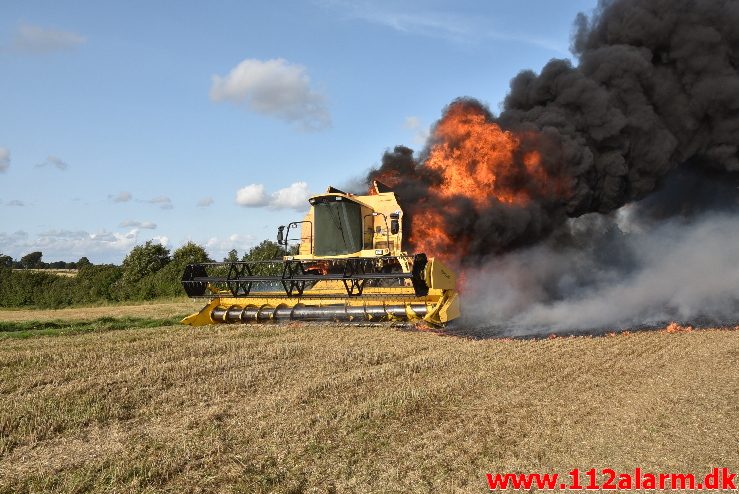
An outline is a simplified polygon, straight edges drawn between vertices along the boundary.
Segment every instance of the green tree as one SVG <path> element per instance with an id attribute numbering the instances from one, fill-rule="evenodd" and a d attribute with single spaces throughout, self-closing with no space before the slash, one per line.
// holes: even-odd
<path id="1" fill-rule="evenodd" d="M 188 264 L 192 264 L 208 262 L 212 262 L 205 249 L 201 246 L 192 242 L 188 242 L 174 251 L 172 255 L 172 261 L 180 266 L 184 266 Z"/>
<path id="2" fill-rule="evenodd" d="M 34 251 L 20 258 L 20 262 L 23 268 L 28 269 L 38 268 L 41 264 L 42 252 L 38 251 Z"/>
<path id="3" fill-rule="evenodd" d="M 0 254 L 0 267 L 2 267 L 11 268 L 13 264 L 13 260 L 11 256 Z"/>
<path id="4" fill-rule="evenodd" d="M 262 261 L 279 259 L 283 256 L 288 254 L 284 248 L 275 242 L 269 240 L 265 240 L 253 247 L 244 255 L 243 260 L 248 261 Z"/>
<path id="5" fill-rule="evenodd" d="M 170 253 L 168 249 L 162 245 L 148 240 L 144 245 L 138 245 L 134 247 L 124 260 L 122 265 L 123 269 L 123 282 L 132 284 L 137 282 L 146 276 L 154 273 L 160 270 L 170 262 Z"/>
<path id="6" fill-rule="evenodd" d="M 126 295 L 122 290 L 119 282 L 123 273 L 123 268 L 118 266 L 110 265 L 95 265 L 90 264 L 80 266 L 78 274 L 75 278 L 79 292 L 78 297 L 84 302 L 95 302 L 101 300 L 114 301 L 122 298 Z"/>
<path id="7" fill-rule="evenodd" d="M 238 255 L 238 251 L 235 249 L 231 249 L 228 254 L 223 260 L 223 262 L 235 262 L 239 261 Z"/>
<path id="8" fill-rule="evenodd" d="M 82 269 L 84 267 L 91 266 L 92 264 L 88 258 L 84 256 L 77 261 L 76 266 L 78 269 Z"/>

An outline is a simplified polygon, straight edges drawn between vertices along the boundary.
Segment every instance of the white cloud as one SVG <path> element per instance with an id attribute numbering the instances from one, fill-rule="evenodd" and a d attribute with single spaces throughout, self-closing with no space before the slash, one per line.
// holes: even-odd
<path id="1" fill-rule="evenodd" d="M 48 167 L 52 167 L 56 168 L 61 171 L 65 170 L 70 166 L 66 162 L 55 156 L 48 156 L 45 161 L 36 165 L 36 168 Z"/>
<path id="2" fill-rule="evenodd" d="M 11 46 L 12 50 L 20 53 L 41 54 L 71 50 L 76 48 L 86 42 L 86 38 L 79 34 L 72 32 L 66 31 L 29 24 L 23 24 L 18 27 Z"/>
<path id="3" fill-rule="evenodd" d="M 155 229 L 158 227 L 155 223 L 147 221 L 142 222 L 133 220 L 124 220 L 120 225 L 121 227 L 130 228 L 151 229 Z"/>
<path id="4" fill-rule="evenodd" d="M 198 208 L 199 207 L 207 207 L 211 206 L 214 202 L 213 198 L 209 196 L 207 197 L 201 198 L 197 203 Z"/>
<path id="5" fill-rule="evenodd" d="M 81 239 L 91 237 L 95 237 L 96 233 L 91 235 L 84 231 L 78 230 L 79 231 L 65 230 L 49 230 L 38 234 L 38 237 L 43 238 L 68 239 Z M 103 232 L 104 233 L 96 234 L 101 236 L 96 238 L 106 238 L 107 233 Z"/>
<path id="6" fill-rule="evenodd" d="M 280 189 L 273 193 L 268 195 L 265 191 L 263 184 L 250 184 L 238 190 L 236 197 L 236 203 L 244 207 L 268 207 L 272 209 L 293 209 L 302 211 L 308 208 L 308 199 L 312 194 L 309 190 L 306 182 L 299 181 L 294 183 L 287 187 Z"/>
<path id="7" fill-rule="evenodd" d="M 117 231 L 109 231 L 104 229 L 93 233 L 83 230 L 73 230 L 57 229 L 45 231 L 32 235 L 24 231 L 17 231 L 13 233 L 0 232 L 0 252 L 17 259 L 32 251 L 41 251 L 46 261 L 59 260 L 76 260 L 83 256 L 90 258 L 95 263 L 114 263 L 119 264 L 135 245 L 141 244 L 148 240 L 167 246 L 171 243 L 168 236 L 148 236 L 152 233 L 145 234 L 136 228 Z"/>
<path id="8" fill-rule="evenodd" d="M 158 243 L 165 247 L 167 247 L 167 246 L 169 242 L 169 238 L 166 236 L 156 236 L 151 238 L 152 242 Z"/>
<path id="9" fill-rule="evenodd" d="M 87 256 L 95 262 L 120 262 L 123 258 L 138 241 L 138 235 L 136 229 L 129 232 L 109 232 L 104 230 L 94 233 L 84 231 L 60 230 L 51 230 L 37 234 L 34 238 L 24 231 L 18 231 L 9 234 L 0 231 L 0 251 L 15 258 L 19 258 L 29 252 L 36 251 L 42 251 L 46 260 L 75 260 L 83 256 Z"/>
<path id="10" fill-rule="evenodd" d="M 273 194 L 269 206 L 275 209 L 288 209 L 305 210 L 308 206 L 308 199 L 311 194 L 308 189 L 308 186 L 306 182 L 296 182 L 287 187 L 279 190 Z"/>
<path id="11" fill-rule="evenodd" d="M 240 206 L 247 207 L 261 207 L 268 204 L 268 198 L 264 191 L 264 185 L 260 184 L 250 184 L 238 190 L 236 196 L 236 201 Z"/>
<path id="12" fill-rule="evenodd" d="M 10 151 L 6 148 L 0 146 L 0 173 L 7 171 L 10 165 Z"/>
<path id="13" fill-rule="evenodd" d="M 474 21 L 470 18 L 450 13 L 414 12 L 403 12 L 378 9 L 376 5 L 364 4 L 353 4 L 350 15 L 368 22 L 382 25 L 403 33 L 446 38 L 457 41 L 466 41 L 474 36 Z"/>
<path id="14" fill-rule="evenodd" d="M 115 195 L 115 196 L 111 195 L 107 196 L 114 202 L 119 203 L 131 201 L 132 196 L 131 192 L 123 191 Z"/>
<path id="15" fill-rule="evenodd" d="M 504 26 L 496 26 L 496 20 L 482 15 L 465 14 L 449 11 L 434 11 L 429 8 L 402 7 L 402 3 L 361 0 L 318 0 L 326 7 L 336 11 L 351 19 L 356 19 L 389 28 L 404 34 L 444 39 L 456 43 L 479 43 L 491 40 L 525 44 L 539 47 L 565 56 L 569 55 L 568 47 L 559 40 L 551 39 L 508 31 Z"/>
<path id="16" fill-rule="evenodd" d="M 9 201 L 6 204 L 6 206 L 20 207 L 24 207 L 26 205 L 23 201 L 16 199 Z"/>
<path id="17" fill-rule="evenodd" d="M 330 127 L 331 120 L 324 95 L 311 88 L 310 79 L 304 66 L 292 64 L 283 59 L 279 58 L 264 61 L 255 59 L 244 59 L 225 76 L 213 75 L 209 98 L 217 102 L 227 101 L 239 105 L 243 105 L 252 111 L 277 118 L 298 125 L 302 130 L 311 131 L 320 130 Z"/>
<path id="18" fill-rule="evenodd" d="M 166 196 L 157 196 L 145 202 L 151 204 L 158 205 L 162 209 L 168 210 L 169 209 L 173 209 L 173 205 L 171 199 Z"/>
<path id="19" fill-rule="evenodd" d="M 404 125 L 405 128 L 413 132 L 414 136 L 413 140 L 415 144 L 421 145 L 425 143 L 429 137 L 430 131 L 429 127 L 424 125 L 423 124 L 419 117 L 413 116 L 409 116 L 405 118 Z"/>
<path id="20" fill-rule="evenodd" d="M 257 237 L 250 235 L 233 234 L 225 238 L 213 237 L 205 241 L 205 248 L 213 257 L 213 259 L 218 260 L 226 257 L 227 253 L 232 249 L 236 249 L 241 256 L 258 242 L 256 238 Z"/>

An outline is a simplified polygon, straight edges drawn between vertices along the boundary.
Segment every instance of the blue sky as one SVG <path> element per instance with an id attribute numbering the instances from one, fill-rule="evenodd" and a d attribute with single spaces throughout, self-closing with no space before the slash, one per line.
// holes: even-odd
<path id="1" fill-rule="evenodd" d="M 174 249 L 190 239 L 205 246 L 216 259 L 233 247 L 242 252 L 265 238 L 274 239 L 277 225 L 302 217 L 307 194 L 352 182 L 378 163 L 384 150 L 403 143 L 419 151 L 429 126 L 439 117 L 444 106 L 458 96 L 474 96 L 497 110 L 512 77 L 523 68 L 538 70 L 550 59 L 569 57 L 569 37 L 576 12 L 590 12 L 596 1 L 499 1 L 357 2 L 321 0 L 296 2 L 168 2 L 4 1 L 0 10 L 0 252 L 17 258 L 33 250 L 42 250 L 46 261 L 75 260 L 84 255 L 94 262 L 119 262 L 134 245 L 153 238 Z"/>

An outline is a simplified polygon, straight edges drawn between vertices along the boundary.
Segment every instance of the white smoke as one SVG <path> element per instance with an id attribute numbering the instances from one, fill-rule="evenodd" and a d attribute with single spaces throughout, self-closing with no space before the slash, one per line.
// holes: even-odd
<path id="1" fill-rule="evenodd" d="M 736 322 L 739 318 L 739 214 L 712 212 L 691 219 L 675 218 L 655 225 L 639 224 L 623 212 L 610 217 L 594 214 L 571 220 L 566 233 L 555 236 L 542 244 L 492 259 L 469 279 L 463 298 L 466 325 L 491 335 L 529 335 L 553 332 L 575 332 L 587 330 L 632 328 L 672 321 L 718 323 Z"/>

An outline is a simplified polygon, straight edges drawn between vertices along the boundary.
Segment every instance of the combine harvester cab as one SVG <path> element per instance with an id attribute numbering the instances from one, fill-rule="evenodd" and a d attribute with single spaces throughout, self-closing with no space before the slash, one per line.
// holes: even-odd
<path id="1" fill-rule="evenodd" d="M 309 198 L 310 210 L 303 220 L 278 229 L 278 243 L 287 247 L 290 240 L 300 242 L 297 254 L 285 256 L 282 260 L 191 264 L 187 266 L 182 278 L 183 289 L 191 297 L 210 298 L 210 302 L 200 311 L 183 319 L 182 323 L 196 326 L 218 323 L 239 323 L 293 320 L 366 321 L 401 320 L 424 320 L 438 327 L 460 316 L 458 293 L 456 289 L 456 275 L 439 261 L 422 254 L 410 255 L 401 251 L 402 237 L 402 212 L 392 191 L 383 191 L 383 185 L 375 182 L 371 195 L 362 196 L 346 193 L 330 186 L 326 193 Z"/>

